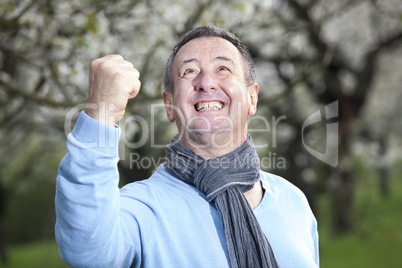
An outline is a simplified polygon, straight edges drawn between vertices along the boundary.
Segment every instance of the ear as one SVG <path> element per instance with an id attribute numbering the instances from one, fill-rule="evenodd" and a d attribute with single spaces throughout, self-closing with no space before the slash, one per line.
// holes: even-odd
<path id="1" fill-rule="evenodd" d="M 252 85 L 248 86 L 249 102 L 248 116 L 252 116 L 256 113 L 257 107 L 258 97 L 259 87 L 257 83 L 253 83 Z"/>
<path id="2" fill-rule="evenodd" d="M 165 91 L 163 93 L 163 98 L 167 115 L 167 117 L 170 122 L 174 122 L 175 120 L 174 114 L 173 111 L 173 95 L 171 92 Z"/>

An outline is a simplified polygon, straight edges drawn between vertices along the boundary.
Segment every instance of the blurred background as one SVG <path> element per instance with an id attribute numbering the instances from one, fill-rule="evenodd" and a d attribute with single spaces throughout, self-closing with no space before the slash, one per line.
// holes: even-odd
<path id="1" fill-rule="evenodd" d="M 147 178 L 163 159 L 165 146 L 175 134 L 174 127 L 168 123 L 162 106 L 161 87 L 164 66 L 172 48 L 180 36 L 196 26 L 210 24 L 225 28 L 237 34 L 249 47 L 255 62 L 260 91 L 257 115 L 249 121 L 250 131 L 257 145 L 263 169 L 284 177 L 302 189 L 307 197 L 319 223 L 321 267 L 402 267 L 402 161 L 401 154 L 402 134 L 402 0 L 251 0 L 247 1 L 229 0 L 216 1 L 208 0 L 165 1 L 157 0 L 116 0 L 112 1 L 84 0 L 1 0 L 0 5 L 0 267 L 65 267 L 58 254 L 54 236 L 55 213 L 54 208 L 55 180 L 59 163 L 65 153 L 66 136 L 87 99 L 89 63 L 94 59 L 112 53 L 120 54 L 141 72 L 142 89 L 138 97 L 129 103 L 126 116 L 121 125 L 123 130 L 120 154 L 121 186 L 133 181 Z"/>

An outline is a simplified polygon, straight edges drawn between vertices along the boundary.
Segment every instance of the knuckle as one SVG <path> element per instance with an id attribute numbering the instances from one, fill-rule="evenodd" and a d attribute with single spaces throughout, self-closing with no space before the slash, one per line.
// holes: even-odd
<path id="1" fill-rule="evenodd" d="M 100 58 L 93 60 L 90 65 L 91 69 L 95 69 L 100 63 L 101 62 L 101 58 Z"/>
<path id="2" fill-rule="evenodd" d="M 109 55 L 110 57 L 111 58 L 115 59 L 118 60 L 116 59 L 120 60 L 124 60 L 122 56 L 117 54 L 113 54 Z"/>
<path id="3" fill-rule="evenodd" d="M 140 72 L 136 69 L 134 67 L 134 76 L 138 78 L 140 77 Z"/>
<path id="4" fill-rule="evenodd" d="M 115 54 L 109 54 L 111 55 L 107 55 L 100 59 L 104 59 L 105 61 L 114 60 L 123 60 L 123 57 L 121 55 Z"/>
<path id="5" fill-rule="evenodd" d="M 114 81 L 118 81 L 123 80 L 125 79 L 125 75 L 120 72 L 118 72 L 114 71 L 111 75 L 111 76 Z"/>
<path id="6" fill-rule="evenodd" d="M 141 88 L 141 84 L 140 80 L 134 80 L 133 85 L 133 90 L 135 91 L 139 90 L 140 86 Z"/>
<path id="7" fill-rule="evenodd" d="M 133 69 L 135 69 L 133 64 L 132 63 L 128 61 L 124 61 L 127 66 Z"/>

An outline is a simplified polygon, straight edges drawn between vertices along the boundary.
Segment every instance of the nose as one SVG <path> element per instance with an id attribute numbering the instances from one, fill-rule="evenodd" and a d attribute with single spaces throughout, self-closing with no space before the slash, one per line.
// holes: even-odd
<path id="1" fill-rule="evenodd" d="M 201 73 L 198 75 L 198 79 L 196 79 L 196 83 L 195 87 L 196 91 L 206 91 L 213 90 L 217 89 L 217 85 L 215 82 L 215 81 L 212 76 L 208 73 Z"/>

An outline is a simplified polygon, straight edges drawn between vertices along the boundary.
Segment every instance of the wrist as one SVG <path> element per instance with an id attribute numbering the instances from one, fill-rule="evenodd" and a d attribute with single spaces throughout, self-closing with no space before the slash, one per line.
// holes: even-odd
<path id="1" fill-rule="evenodd" d="M 92 105 L 87 105 L 87 108 L 85 109 L 85 113 L 92 118 L 102 124 L 112 127 L 116 126 L 117 122 L 119 121 L 117 115 L 113 114 L 106 113 L 106 110 L 104 109 L 99 109 L 99 107 L 98 107 L 95 109 L 92 108 Z"/>

